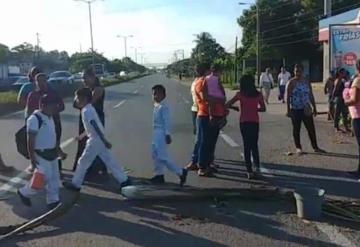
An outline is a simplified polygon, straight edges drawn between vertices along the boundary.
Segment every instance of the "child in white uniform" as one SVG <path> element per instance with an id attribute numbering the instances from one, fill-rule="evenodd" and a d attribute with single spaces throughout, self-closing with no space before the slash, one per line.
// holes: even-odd
<path id="1" fill-rule="evenodd" d="M 115 159 L 110 150 L 112 146 L 107 140 L 104 135 L 104 128 L 94 108 L 91 104 L 92 98 L 92 92 L 87 88 L 83 88 L 76 91 L 75 96 L 75 104 L 81 111 L 83 124 L 85 129 L 86 135 L 88 138 L 84 151 L 78 161 L 78 163 L 72 182 L 64 182 L 63 184 L 65 188 L 72 190 L 79 191 L 83 182 L 86 172 L 98 155 L 101 158 L 105 164 L 108 170 L 110 170 L 114 177 L 120 184 L 120 189 L 126 186 L 130 185 L 130 181 L 120 165 Z M 82 137 L 77 137 L 78 139 Z"/>
<path id="2" fill-rule="evenodd" d="M 172 141 L 170 133 L 170 113 L 169 108 L 164 101 L 166 96 L 166 92 L 165 88 L 161 85 L 156 85 L 152 88 L 153 94 L 154 105 L 153 116 L 153 132 L 152 151 L 152 155 L 154 162 L 155 170 L 154 168 L 155 176 L 149 180 L 156 184 L 165 184 L 164 175 L 164 167 L 168 168 L 172 172 L 179 176 L 180 180 L 180 185 L 182 186 L 185 184 L 187 176 L 187 170 L 179 167 L 170 159 L 167 149 L 167 145 L 171 144 Z"/>
<path id="3" fill-rule="evenodd" d="M 32 166 L 36 168 L 32 181 L 30 182 L 22 188 L 18 190 L 18 194 L 23 203 L 27 206 L 31 206 L 30 196 L 36 195 L 45 184 L 46 190 L 47 203 L 50 210 L 59 204 L 59 192 L 60 178 L 57 157 L 58 159 L 58 151 L 56 143 L 56 135 L 54 122 L 52 116 L 56 112 L 58 102 L 54 100 L 54 98 L 46 94 L 40 98 L 40 110 L 36 110 L 27 120 L 27 125 L 28 147 L 29 155 Z M 36 187 L 34 180 L 41 181 L 36 183 Z"/>

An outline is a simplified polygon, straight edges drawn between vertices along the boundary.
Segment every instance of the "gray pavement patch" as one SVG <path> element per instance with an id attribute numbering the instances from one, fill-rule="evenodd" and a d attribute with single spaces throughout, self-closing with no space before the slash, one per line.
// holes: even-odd
<path id="1" fill-rule="evenodd" d="M 336 228 L 325 223 L 318 223 L 317 221 L 316 225 L 319 230 L 328 236 L 332 243 L 336 244 L 340 246 L 349 247 L 355 247 L 358 246 L 353 243 L 339 231 Z"/>

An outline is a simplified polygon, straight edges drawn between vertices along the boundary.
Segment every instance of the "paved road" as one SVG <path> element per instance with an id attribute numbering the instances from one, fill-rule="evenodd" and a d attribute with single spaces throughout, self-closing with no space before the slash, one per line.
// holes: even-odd
<path id="1" fill-rule="evenodd" d="M 335 246 L 339 245 L 353 246 L 360 241 L 359 228 L 349 227 L 344 223 L 323 219 L 338 226 L 333 227 L 326 223 L 304 223 L 294 215 L 295 209 L 291 202 L 275 200 L 229 200 L 218 206 L 212 199 L 166 202 L 157 200 L 141 203 L 123 201 L 116 190 L 116 183 L 112 180 L 97 182 L 90 182 L 85 185 L 79 202 L 70 212 L 50 225 L 41 227 L 28 234 L 6 242 L 6 246 L 161 246 L 165 245 L 180 246 L 186 245 L 191 246 Z M 229 123 L 219 141 L 216 155 L 217 161 L 221 166 L 220 173 L 214 178 L 199 178 L 194 174 L 189 175 L 188 185 L 199 188 L 246 188 L 273 185 L 294 188 L 305 184 L 326 189 L 328 195 L 356 199 L 360 199 L 359 182 L 348 176 L 344 171 L 354 169 L 357 163 L 355 139 L 348 137 L 334 136 L 330 125 L 323 117 L 319 117 L 316 122 L 320 145 L 331 153 L 325 156 L 320 156 L 310 153 L 301 157 L 284 155 L 287 151 L 293 150 L 290 123 L 284 115 L 284 105 L 275 103 L 275 96 L 273 102 L 269 107 L 269 111 L 262 116 L 260 140 L 261 158 L 266 172 L 272 175 L 261 181 L 246 181 L 241 155 L 242 145 L 238 127 L 237 115 L 233 112 L 229 118 Z M 179 165 L 183 166 L 189 161 L 194 139 L 191 126 L 189 85 L 168 79 L 162 75 L 154 75 L 111 87 L 106 89 L 106 130 L 113 147 L 114 154 L 128 170 L 130 175 L 139 178 L 147 178 L 152 176 L 152 163 L 150 154 L 152 109 L 151 88 L 154 84 L 161 83 L 165 85 L 168 91 L 168 101 L 172 110 L 174 144 L 171 145 L 171 153 Z M 23 207 L 11 191 L 26 181 L 20 178 L 13 178 L 14 176 L 0 176 L 0 226 L 15 224 L 44 212 L 43 197 L 34 198 L 35 205 L 32 210 Z M 1 118 L 0 149 L 5 160 L 20 171 L 26 168 L 27 162 L 16 154 L 13 135 L 22 124 L 22 113 Z M 63 143 L 69 155 L 64 167 L 71 170 L 76 144 L 70 140 L 77 132 L 78 111 L 73 109 L 70 99 L 66 104 L 66 110 L 62 115 L 64 131 Z M 171 183 L 177 182 L 177 177 L 167 173 L 166 180 Z M 303 132 L 303 139 L 305 150 L 310 151 L 307 139 Z M 61 191 L 65 200 L 68 196 L 67 191 Z M 11 192 L 5 193 L 4 188 Z M 28 178 L 20 173 L 21 177 Z"/>

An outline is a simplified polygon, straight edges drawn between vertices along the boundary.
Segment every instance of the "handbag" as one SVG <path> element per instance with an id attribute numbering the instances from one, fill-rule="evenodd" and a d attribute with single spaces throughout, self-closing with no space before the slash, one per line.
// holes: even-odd
<path id="1" fill-rule="evenodd" d="M 32 189 L 39 190 L 43 189 L 45 182 L 45 176 L 39 169 L 35 169 L 34 174 L 33 172 L 32 178 L 30 182 L 30 186 Z"/>

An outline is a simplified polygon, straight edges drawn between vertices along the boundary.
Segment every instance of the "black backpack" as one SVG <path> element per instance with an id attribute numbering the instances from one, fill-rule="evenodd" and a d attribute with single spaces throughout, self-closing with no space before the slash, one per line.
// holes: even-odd
<path id="1" fill-rule="evenodd" d="M 17 148 L 17 151 L 28 160 L 30 159 L 28 151 L 27 138 L 27 128 L 26 123 L 15 135 L 15 140 Z M 41 117 L 38 114 L 34 113 L 34 114 L 38 121 L 39 129 L 41 128 L 43 121 Z"/>

